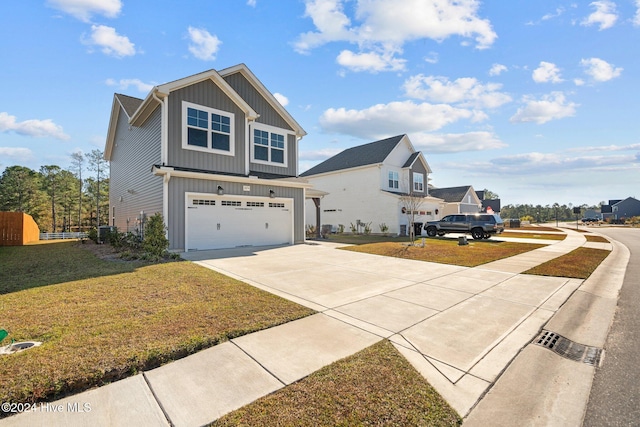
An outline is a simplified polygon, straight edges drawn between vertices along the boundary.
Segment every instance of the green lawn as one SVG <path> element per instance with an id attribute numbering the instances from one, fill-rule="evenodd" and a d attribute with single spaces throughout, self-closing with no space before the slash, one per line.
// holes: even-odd
<path id="1" fill-rule="evenodd" d="M 52 244 L 17 247 L 0 247 L 0 281 L 2 288 L 0 299 L 0 329 L 7 329 L 15 340 L 34 340 L 43 342 L 42 346 L 22 352 L 0 357 L 0 402 L 32 402 L 52 399 L 65 393 L 74 393 L 148 369 L 238 336 L 310 315 L 313 311 L 248 285 L 186 261 L 151 265 L 100 260 L 76 241 Z"/>
<path id="2" fill-rule="evenodd" d="M 433 388 L 386 339 L 372 346 L 324 368 L 297 382 L 258 400 L 217 420 L 211 426 L 261 426 L 266 427 L 305 426 L 456 426 L 462 423 L 461 418 Z"/>
<path id="3" fill-rule="evenodd" d="M 533 250 L 546 245 L 503 242 L 488 240 L 477 241 L 469 240 L 469 245 L 459 246 L 457 240 L 442 238 L 427 238 L 423 248 L 419 245 L 409 246 L 405 243 L 388 242 L 363 244 L 355 246 L 348 246 L 341 249 L 347 250 L 401 258 L 472 267 Z"/>

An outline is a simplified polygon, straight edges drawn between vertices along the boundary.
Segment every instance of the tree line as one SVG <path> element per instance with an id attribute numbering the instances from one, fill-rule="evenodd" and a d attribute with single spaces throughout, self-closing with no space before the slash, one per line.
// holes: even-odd
<path id="1" fill-rule="evenodd" d="M 108 165 L 101 150 L 96 149 L 86 154 L 76 152 L 70 155 L 70 163 L 66 169 L 56 165 L 43 165 L 38 171 L 19 165 L 6 167 L 0 177 L 0 211 L 21 212 L 31 215 L 38 225 L 41 232 L 87 231 L 92 228 L 107 224 L 109 219 L 109 172 Z M 94 172 L 89 174 L 82 172 Z"/>

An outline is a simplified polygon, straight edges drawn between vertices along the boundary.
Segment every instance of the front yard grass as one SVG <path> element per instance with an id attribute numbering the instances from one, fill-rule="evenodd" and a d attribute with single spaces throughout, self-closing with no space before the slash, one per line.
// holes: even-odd
<path id="1" fill-rule="evenodd" d="M 374 345 L 324 368 L 299 381 L 228 414 L 210 425 L 215 426 L 347 426 L 383 425 L 396 426 L 456 426 L 462 423 L 461 418 L 433 388 L 386 339 Z"/>
<path id="2" fill-rule="evenodd" d="M 590 248 L 584 247 L 580 247 L 567 254 L 546 262 L 524 272 L 523 274 L 564 277 L 583 279 L 587 279 L 600 264 L 611 252 L 607 250 Z"/>
<path id="3" fill-rule="evenodd" d="M 0 302 L 0 327 L 10 331 L 10 339 L 43 341 L 42 346 L 10 355 L 0 356 L 0 402 L 33 402 L 53 399 L 132 375 L 238 336 L 280 324 L 312 314 L 311 310 L 189 262 L 175 262 L 151 265 L 146 264 L 102 261 L 76 243 L 67 243 L 0 248 L 0 282 L 3 286 Z"/>
<path id="4" fill-rule="evenodd" d="M 538 244 L 503 242 L 487 240 L 479 241 L 470 240 L 468 245 L 459 246 L 457 240 L 438 238 L 427 238 L 425 242 L 425 247 L 421 247 L 417 242 L 415 246 L 409 246 L 405 243 L 386 242 L 380 243 L 363 244 L 358 246 L 348 246 L 340 249 L 372 254 L 439 263 L 472 267 L 533 250 L 547 245 Z"/>

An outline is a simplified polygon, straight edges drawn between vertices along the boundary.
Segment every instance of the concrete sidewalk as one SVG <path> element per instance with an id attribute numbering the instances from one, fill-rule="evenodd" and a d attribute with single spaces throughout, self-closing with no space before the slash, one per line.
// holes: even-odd
<path id="1" fill-rule="evenodd" d="M 515 257 L 474 268 L 469 268 L 334 250 L 338 245 L 327 243 L 268 248 L 197 252 L 183 255 L 200 264 L 319 311 L 316 315 L 241 337 L 128 379 L 55 402 L 58 412 L 40 405 L 33 411 L 1 420 L 0 426 L 44 425 L 51 426 L 104 426 L 140 424 L 151 425 L 199 426 L 306 376 L 322 367 L 367 347 L 387 337 L 462 416 L 469 415 L 468 422 L 479 424 L 494 416 L 489 409 L 504 406 L 509 393 L 508 385 L 524 379 L 517 376 L 513 383 L 508 381 L 510 370 L 522 376 L 521 356 L 502 374 L 518 354 L 529 353 L 529 344 L 543 327 L 555 327 L 572 338 L 584 320 L 593 329 L 591 317 L 576 321 L 573 315 L 591 296 L 603 298 L 604 316 L 608 315 L 615 289 L 603 289 L 600 284 L 612 269 L 619 271 L 622 265 L 610 259 L 587 281 L 563 278 L 520 275 L 522 271 L 584 245 L 586 241 L 581 234 L 569 231 L 567 240 Z M 545 349 L 537 348 L 531 351 L 548 352 L 535 360 L 549 359 L 556 355 Z M 90 408 L 88 412 L 74 411 L 74 408 Z M 566 314 L 563 305 L 575 308 Z M 491 404 L 483 404 L 490 399 L 499 399 Z M 489 389 L 487 397 L 475 405 Z M 530 416 L 536 418 L 535 405 Z"/>

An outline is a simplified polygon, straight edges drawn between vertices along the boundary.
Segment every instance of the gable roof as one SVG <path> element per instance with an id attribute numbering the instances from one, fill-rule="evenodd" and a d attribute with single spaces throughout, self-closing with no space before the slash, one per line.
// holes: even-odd
<path id="1" fill-rule="evenodd" d="M 441 199 L 448 203 L 457 203 L 462 201 L 464 197 L 469 191 L 473 186 L 458 186 L 460 187 L 438 188 L 434 188 L 429 190 L 429 194 L 433 197 Z"/>
<path id="2" fill-rule="evenodd" d="M 250 83 L 262 96 L 283 118 L 300 138 L 308 134 L 289 113 L 284 107 L 253 73 L 244 63 L 242 63 L 235 66 L 224 69 L 218 72 L 223 79 L 238 72 L 245 77 Z"/>
<path id="3" fill-rule="evenodd" d="M 117 98 L 128 117 L 131 118 L 136 111 L 142 103 L 143 99 L 138 98 L 116 93 L 114 96 Z"/>
<path id="4" fill-rule="evenodd" d="M 369 165 L 382 163 L 403 138 L 405 134 L 392 137 L 351 148 L 345 150 L 304 172 L 299 176 L 308 176 Z"/>
<path id="5" fill-rule="evenodd" d="M 130 124 L 136 126 L 142 125 L 162 102 L 171 92 L 203 81 L 210 80 L 222 90 L 247 116 L 250 120 L 254 120 L 260 116 L 224 79 L 216 70 L 212 69 L 203 72 L 153 87 L 144 100 L 120 94 L 115 94 L 112 106 L 111 116 L 104 154 L 106 160 L 110 159 L 114 143 L 115 131 L 115 126 L 117 123 L 120 109 L 124 110 L 128 117 Z M 242 64 L 245 69 L 247 68 Z"/>

